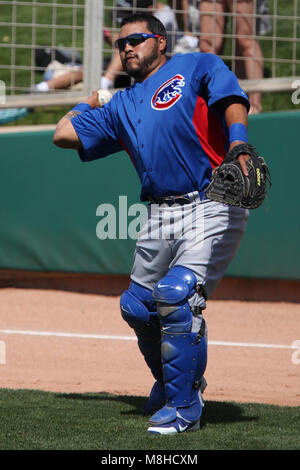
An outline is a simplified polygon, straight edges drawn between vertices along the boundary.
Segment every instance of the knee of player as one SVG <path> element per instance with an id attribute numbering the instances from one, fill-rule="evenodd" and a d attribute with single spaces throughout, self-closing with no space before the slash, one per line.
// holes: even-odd
<path id="1" fill-rule="evenodd" d="M 187 298 L 194 294 L 196 290 L 197 279 L 195 274 L 189 269 L 182 266 L 177 265 L 170 269 L 166 276 L 161 279 L 155 286 L 152 295 L 154 300 L 159 303 L 171 304 L 175 304 L 182 301 Z"/>
<path id="2" fill-rule="evenodd" d="M 152 298 L 152 292 L 140 285 L 134 282 L 131 282 L 129 289 L 123 292 L 120 299 L 120 304 L 121 314 L 124 320 L 133 328 L 149 324 L 150 320 L 151 312 L 153 312 L 155 305 Z"/>
<path id="3" fill-rule="evenodd" d="M 168 273 L 168 274 L 157 283 L 153 291 L 153 297 L 157 305 L 157 310 L 163 326 L 169 328 L 172 332 L 190 331 L 192 323 L 192 312 L 188 302 L 188 299 L 195 293 L 197 281 L 196 275 L 190 270 L 182 266 L 174 266 Z"/>

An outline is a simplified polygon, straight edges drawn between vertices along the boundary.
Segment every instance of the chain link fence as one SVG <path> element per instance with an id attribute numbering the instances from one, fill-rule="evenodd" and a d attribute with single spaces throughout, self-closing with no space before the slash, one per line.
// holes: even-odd
<path id="1" fill-rule="evenodd" d="M 162 20 L 168 31 L 168 55 L 198 50 L 217 53 L 239 77 L 246 92 L 258 91 L 265 92 L 290 91 L 295 80 L 300 77 L 300 8 L 298 0 L 146 0 L 0 0 L 0 89 L 2 108 L 29 106 L 70 105 L 79 101 L 95 88 L 110 86 L 114 89 L 126 86 L 128 79 L 119 68 L 113 44 L 119 29 L 121 19 L 130 12 L 150 12 Z M 60 86 L 53 88 L 54 78 L 60 77 Z"/>

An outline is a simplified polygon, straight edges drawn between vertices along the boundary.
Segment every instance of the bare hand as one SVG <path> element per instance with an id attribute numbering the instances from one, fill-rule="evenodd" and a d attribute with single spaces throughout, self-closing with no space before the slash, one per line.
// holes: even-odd
<path id="1" fill-rule="evenodd" d="M 93 109 L 97 107 L 101 107 L 103 105 L 99 102 L 98 97 L 98 92 L 97 90 L 93 90 L 92 95 L 85 100 L 85 103 L 89 104 Z"/>
<path id="2" fill-rule="evenodd" d="M 239 154 L 238 160 L 242 169 L 244 175 L 247 176 L 249 175 L 246 164 L 246 161 L 251 157 L 247 154 L 241 154 L 240 156 Z M 233 142 L 230 146 L 229 150 L 230 150 L 236 146 L 245 142 Z"/>

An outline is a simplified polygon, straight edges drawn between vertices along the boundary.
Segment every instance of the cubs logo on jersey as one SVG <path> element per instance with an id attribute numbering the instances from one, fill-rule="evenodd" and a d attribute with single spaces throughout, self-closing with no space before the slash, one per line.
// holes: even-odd
<path id="1" fill-rule="evenodd" d="M 182 89 L 185 85 L 184 76 L 178 74 L 168 80 L 159 87 L 152 97 L 151 101 L 151 105 L 153 109 L 158 110 L 164 110 L 168 109 L 176 103 L 182 96 Z"/>

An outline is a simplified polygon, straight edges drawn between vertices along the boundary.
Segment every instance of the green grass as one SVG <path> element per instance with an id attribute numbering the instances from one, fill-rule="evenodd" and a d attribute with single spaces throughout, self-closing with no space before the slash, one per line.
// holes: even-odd
<path id="1" fill-rule="evenodd" d="M 9 23 L 12 22 L 14 13 L 16 14 L 16 22 L 24 24 L 13 29 L 11 26 L 1 26 L 0 41 L 3 45 L 0 49 L 0 64 L 10 64 L 12 57 L 12 49 L 4 46 L 14 41 L 18 46 L 27 45 L 31 45 L 33 40 L 32 36 L 33 32 L 31 27 L 25 25 L 33 22 L 35 13 L 35 23 L 42 25 L 35 29 L 35 44 L 40 46 L 59 47 L 69 47 L 82 48 L 84 31 L 80 29 L 64 28 L 61 26 L 70 26 L 76 21 L 77 26 L 83 27 L 84 16 L 82 8 L 75 9 L 68 7 L 61 7 L 53 8 L 37 5 L 34 10 L 30 5 L 18 5 L 15 10 L 13 5 L 1 5 L 1 21 Z M 19 47 L 15 49 L 15 59 L 16 65 L 30 66 L 34 64 L 31 48 Z M 17 70 L 15 73 L 15 86 L 20 87 L 26 87 L 30 86 L 31 78 L 31 72 L 27 70 Z M 9 86 L 11 82 L 11 75 L 9 69 L 1 69 L 1 79 Z M 57 28 L 55 35 L 53 35 L 51 27 L 46 26 L 52 24 L 54 12 L 55 14 L 55 23 L 63 28 Z M 35 82 L 40 81 L 42 74 L 41 72 L 35 72 Z M 78 0 L 78 5 L 84 4 L 84 0 Z M 73 3 L 69 0 L 67 0 L 64 4 Z M 41 4 L 41 0 L 37 1 Z"/>
<path id="2" fill-rule="evenodd" d="M 1 389 L 0 394 L 0 450 L 164 450 L 259 450 L 300 450 L 299 422 L 300 416 L 300 407 L 282 407 L 270 405 L 250 404 L 208 401 L 205 406 L 201 422 L 201 431 L 192 433 L 185 433 L 173 436 L 159 436 L 146 434 L 149 417 L 142 413 L 144 397 L 118 396 L 101 393 L 89 394 L 64 394 L 26 390 L 13 390 Z"/>

